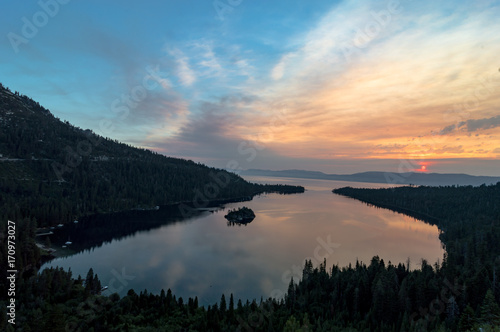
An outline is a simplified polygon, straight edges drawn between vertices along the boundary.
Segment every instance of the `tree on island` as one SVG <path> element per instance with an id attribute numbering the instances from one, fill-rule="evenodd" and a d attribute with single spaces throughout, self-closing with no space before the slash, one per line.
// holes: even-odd
<path id="1" fill-rule="evenodd" d="M 228 221 L 238 223 L 248 223 L 252 221 L 255 217 L 255 214 L 250 208 L 246 207 L 242 207 L 235 210 L 229 210 L 228 214 L 224 216 Z"/>

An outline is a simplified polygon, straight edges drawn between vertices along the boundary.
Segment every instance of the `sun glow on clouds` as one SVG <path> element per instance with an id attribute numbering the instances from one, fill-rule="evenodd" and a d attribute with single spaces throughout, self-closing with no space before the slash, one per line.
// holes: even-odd
<path id="1" fill-rule="evenodd" d="M 264 62 L 259 65 L 269 68 L 267 78 L 258 75 L 259 81 L 239 81 L 236 85 L 229 68 L 233 69 L 223 55 L 206 48 L 202 53 L 206 59 L 198 63 L 214 73 L 224 73 L 225 80 L 216 82 L 208 89 L 226 88 L 225 93 L 249 94 L 258 97 L 239 104 L 233 102 L 211 112 L 220 116 L 231 113 L 235 122 L 223 121 L 215 132 L 212 123 L 204 125 L 197 122 L 200 136 L 205 129 L 210 136 L 233 145 L 233 154 L 241 140 L 256 141 L 271 150 L 285 157 L 330 159 L 335 158 L 415 158 L 428 159 L 461 157 L 470 158 L 497 158 L 500 144 L 500 125 L 481 126 L 473 133 L 465 130 L 467 122 L 473 127 L 473 119 L 492 119 L 500 114 L 500 76 L 497 57 L 500 52 L 500 24 L 496 17 L 500 8 L 462 4 L 451 15 L 447 10 L 423 4 L 365 2 L 361 7 L 345 2 L 335 7 L 307 32 L 293 38 L 294 48 L 284 53 L 274 63 Z M 185 137 L 187 126 L 182 135 L 166 137 L 170 145 L 165 151 L 194 153 L 180 139 Z M 182 56 L 179 61 L 180 81 L 192 85 L 198 75 L 186 71 Z M 212 119 L 191 100 L 189 109 L 194 119 Z M 426 172 L 427 165 L 422 165 L 419 171 Z M 277 103 L 283 109 L 277 112 Z M 273 120 L 279 112 L 279 121 Z M 258 65 L 254 60 L 253 69 Z"/>
<path id="2" fill-rule="evenodd" d="M 246 0 L 222 21 L 213 17 L 211 1 L 193 5 L 189 2 L 166 1 L 144 6 L 140 3 L 124 1 L 126 5 L 74 2 L 17 54 L 0 43 L 0 52 L 5 59 L 0 65 L 0 74 L 13 81 L 25 81 L 39 90 L 31 96 L 54 95 L 59 109 L 78 117 L 88 116 L 86 126 L 98 132 L 100 117 L 111 118 L 117 128 L 111 137 L 170 155 L 189 158 L 223 168 L 229 160 L 247 161 L 249 155 L 241 155 L 241 143 L 255 147 L 261 159 L 269 160 L 262 168 L 288 169 L 291 160 L 315 160 L 324 165 L 340 160 L 352 165 L 363 159 L 377 164 L 384 160 L 415 159 L 418 171 L 433 171 L 438 165 L 418 163 L 436 159 L 465 158 L 500 160 L 500 33 L 500 3 L 488 1 L 336 1 L 316 0 L 291 4 L 286 0 L 278 0 L 261 5 Z M 122 102 L 118 105 L 130 108 L 125 120 L 113 111 L 113 102 L 139 89 L 151 66 L 162 83 L 131 105 Z M 2 21 L 7 31 L 20 29 L 20 21 L 9 18 Z M 29 15 L 19 7 L 15 17 Z M 100 14 L 116 11 L 113 17 Z M 24 91 L 22 83 L 13 89 Z M 242 167 L 255 168 L 250 162 Z"/>
<path id="3" fill-rule="evenodd" d="M 449 110 L 461 105 L 471 85 L 480 84 L 479 76 L 492 73 L 492 67 L 498 47 L 499 38 L 488 34 L 488 45 L 495 48 L 495 52 L 477 52 L 475 58 L 471 55 L 470 45 L 481 40 L 479 24 L 466 22 L 454 31 L 439 31 L 427 35 L 422 32 L 416 34 L 411 31 L 380 41 L 372 48 L 364 50 L 363 60 L 352 64 L 339 75 L 323 77 L 322 85 L 309 88 L 307 83 L 287 86 L 292 92 L 290 99 L 299 100 L 305 107 L 296 111 L 290 122 L 294 125 L 295 140 L 300 140 L 313 131 L 316 137 L 320 137 L 334 146 L 346 147 L 345 140 L 355 145 L 362 144 L 367 157 L 378 157 L 378 153 L 372 149 L 380 144 L 393 144 L 408 145 L 400 151 L 401 155 L 416 152 L 419 146 L 435 156 L 447 153 L 446 146 L 457 146 L 448 139 L 448 145 L 440 142 L 433 149 L 425 148 L 430 143 L 428 138 L 406 143 L 412 136 L 425 135 L 447 123 L 443 115 Z M 499 78 L 495 78 L 489 88 L 497 93 L 490 93 L 481 100 L 473 100 L 474 108 L 462 113 L 466 116 L 483 118 L 486 114 L 498 113 L 499 98 L 498 89 Z M 300 74 L 307 77 L 308 72 L 319 72 L 322 66 L 324 72 L 338 70 L 326 67 L 324 62 L 312 63 L 307 62 L 294 65 L 305 68 Z M 449 38 L 456 40 L 461 35 L 469 36 L 454 43 L 442 43 Z M 454 149 L 453 154 L 458 155 L 465 151 Z M 496 38 L 497 45 L 490 43 Z M 469 142 L 471 147 L 476 143 Z"/>

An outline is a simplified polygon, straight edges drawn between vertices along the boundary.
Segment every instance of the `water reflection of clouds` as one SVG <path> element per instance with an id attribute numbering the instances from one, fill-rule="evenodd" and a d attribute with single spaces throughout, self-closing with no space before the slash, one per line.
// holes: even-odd
<path id="1" fill-rule="evenodd" d="M 163 263 L 163 256 L 160 254 L 159 253 L 151 255 L 147 264 L 149 268 L 157 267 L 158 266 L 162 263 Z"/>
<path id="2" fill-rule="evenodd" d="M 357 219 L 344 219 L 340 222 L 344 225 L 348 225 L 353 226 L 360 229 L 371 232 L 380 231 L 380 224 L 372 223 L 368 222 L 364 222 Z"/>
<path id="3" fill-rule="evenodd" d="M 406 216 L 400 215 L 395 218 L 394 216 L 380 214 L 368 220 L 363 221 L 356 219 L 343 219 L 341 224 L 353 226 L 366 231 L 374 232 L 378 232 L 382 231 L 387 232 L 393 232 L 395 229 L 405 231 L 409 231 L 412 233 L 420 233 L 431 236 L 435 238 L 438 234 L 438 230 L 437 227 L 429 225 Z"/>
<path id="4" fill-rule="evenodd" d="M 393 212 L 368 206 L 355 200 L 336 195 L 330 192 L 311 190 L 299 195 L 284 195 L 270 194 L 255 198 L 251 201 L 227 204 L 226 209 L 247 206 L 253 209 L 257 216 L 253 222 L 244 227 L 228 227 L 224 216 L 228 211 L 208 212 L 192 221 L 166 225 L 148 232 L 140 232 L 135 235 L 53 263 L 70 267 L 84 276 L 91 266 L 104 282 L 113 277 L 110 273 L 112 268 L 119 271 L 125 266 L 127 273 L 136 277 L 125 288 L 124 292 L 131 288 L 139 291 L 145 288 L 154 293 L 171 288 L 174 294 L 184 298 L 198 296 L 201 305 L 208 305 L 220 300 L 221 293 L 234 294 L 236 301 L 270 296 L 271 292 L 276 289 L 286 291 L 289 283 L 282 280 L 283 275 L 288 276 L 295 265 L 300 270 L 306 258 L 313 257 L 318 244 L 318 237 L 324 238 L 330 234 L 332 241 L 342 245 L 326 258 L 329 266 L 337 263 L 342 267 L 356 262 L 356 258 L 368 264 L 374 255 L 378 255 L 386 262 L 390 260 L 394 263 L 405 262 L 409 256 L 414 262 L 426 257 L 431 263 L 442 257 L 443 250 L 439 241 L 437 228 Z M 313 181 L 313 187 L 322 187 Z M 324 188 L 331 184 L 326 182 Z"/>
<path id="5" fill-rule="evenodd" d="M 263 213 L 259 214 L 258 220 L 261 221 L 261 220 L 265 222 L 267 220 L 271 220 L 271 219 L 278 222 L 283 222 L 288 220 L 291 219 L 291 216 L 281 215 L 283 214 L 277 215 L 276 214 L 278 213 L 274 213 L 270 212 L 272 213 Z M 253 221 L 258 221 L 256 220 L 255 220 Z"/>
<path id="6" fill-rule="evenodd" d="M 166 269 L 164 271 L 163 278 L 166 282 L 168 284 L 173 286 L 170 287 L 175 287 L 180 280 L 184 279 L 184 276 L 186 272 L 186 270 L 183 263 L 179 261 L 173 261 L 166 265 Z"/>
<path id="7" fill-rule="evenodd" d="M 390 228 L 394 228 L 402 230 L 409 231 L 413 233 L 419 233 L 427 235 L 430 235 L 434 237 L 438 236 L 439 232 L 437 226 L 427 224 L 412 217 L 397 213 L 391 214 L 379 214 L 378 219 L 383 223 Z"/>

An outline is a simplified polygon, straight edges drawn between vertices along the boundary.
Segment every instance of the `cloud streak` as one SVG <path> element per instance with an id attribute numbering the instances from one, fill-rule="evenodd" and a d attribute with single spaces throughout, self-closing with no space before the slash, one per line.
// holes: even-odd
<path id="1" fill-rule="evenodd" d="M 184 55 L 182 51 L 178 49 L 174 49 L 170 51 L 169 50 L 169 54 L 174 57 L 175 61 L 177 65 L 176 72 L 177 70 L 177 75 L 181 84 L 185 86 L 191 86 L 197 79 L 195 72 L 191 69 L 188 57 Z"/>
<path id="2" fill-rule="evenodd" d="M 242 157 L 237 150 L 240 143 L 255 141 L 265 146 L 256 160 L 264 157 L 270 165 L 288 165 L 287 161 L 312 160 L 318 161 L 349 160 L 424 158 L 497 158 L 500 144 L 500 76 L 498 58 L 500 51 L 500 4 L 487 1 L 405 1 L 317 2 L 296 7 L 283 0 L 278 0 L 263 7 L 250 2 L 222 22 L 207 16 L 207 10 L 214 10 L 210 1 L 193 7 L 186 2 L 159 2 L 147 8 L 134 2 L 128 2 L 132 9 L 102 2 L 95 8 L 83 2 L 73 2 L 34 39 L 24 53 L 0 63 L 0 75 L 24 82 L 18 90 L 55 93 L 46 105 L 60 113 L 87 120 L 85 126 L 97 130 L 100 117 L 114 117 L 113 102 L 131 93 L 142 84 L 148 66 L 157 67 L 165 84 L 151 90 L 133 106 L 125 101 L 116 106 L 130 108 L 127 117 L 116 116 L 116 138 L 168 154 L 204 161 L 223 167 L 228 160 Z M 101 15 L 99 11 L 112 12 L 117 15 Z M 7 54 L 0 43 L 0 56 Z M 147 25 L 140 18 L 147 14 Z M 20 89 L 27 84 L 31 89 Z"/>
<path id="3" fill-rule="evenodd" d="M 461 122 L 458 124 L 458 128 L 465 128 L 468 132 L 472 132 L 480 130 L 492 129 L 495 128 L 500 127 L 500 115 L 497 116 L 488 118 L 476 119 L 472 119 L 465 121 Z"/>
<path id="4" fill-rule="evenodd" d="M 198 78 L 204 68 L 220 75 L 214 86 L 230 85 L 225 88 L 236 95 L 242 91 L 260 97 L 243 107 L 233 105 L 230 111 L 223 105 L 202 99 L 199 105 L 191 109 L 190 125 L 181 130 L 182 135 L 165 139 L 173 146 L 185 146 L 184 141 L 194 144 L 198 139 L 200 152 L 193 145 L 188 156 L 207 156 L 209 150 L 220 156 L 220 150 L 208 147 L 206 141 L 228 147 L 227 158 L 231 158 L 239 141 L 252 139 L 264 132 L 278 104 L 287 104 L 286 125 L 275 129 L 271 138 L 265 142 L 268 149 L 285 158 L 368 158 L 443 157 L 472 156 L 478 141 L 471 138 L 458 145 L 421 134 L 438 127 L 438 133 L 444 137 L 463 127 L 469 132 L 496 128 L 497 117 L 486 116 L 500 100 L 497 93 L 485 94 L 474 104 L 475 108 L 462 110 L 463 116 L 475 116 L 478 120 L 465 120 L 450 124 L 444 115 L 450 109 L 467 103 L 468 94 L 474 96 L 475 87 L 481 80 L 476 73 L 491 73 L 496 51 L 500 52 L 500 38 L 489 29 L 485 31 L 484 22 L 500 27 L 489 7 L 460 8 L 451 15 L 445 11 L 427 12 L 428 8 L 404 2 L 391 12 L 386 4 L 368 1 L 359 6 L 341 3 L 328 12 L 309 30 L 295 37 L 292 48 L 281 54 L 276 61 L 267 63 L 267 76 L 262 76 L 253 68 L 252 77 L 259 77 L 258 82 L 234 81 L 234 73 L 224 69 L 223 63 L 230 63 L 205 46 L 213 43 L 200 43 L 195 47 L 203 51 L 194 56 L 202 59 Z M 470 43 L 487 45 L 491 52 L 471 51 Z M 223 121 L 213 114 L 232 114 L 231 123 Z M 494 79 L 487 88 L 494 91 L 497 87 Z M 353 47 L 347 57 L 345 45 Z M 196 128 L 195 132 L 189 132 L 188 127 Z M 423 137 L 412 142 L 417 135 Z M 227 132 L 227 126 L 235 129 Z M 212 110 L 206 111 L 209 103 Z M 247 122 L 241 126 L 242 118 Z"/>

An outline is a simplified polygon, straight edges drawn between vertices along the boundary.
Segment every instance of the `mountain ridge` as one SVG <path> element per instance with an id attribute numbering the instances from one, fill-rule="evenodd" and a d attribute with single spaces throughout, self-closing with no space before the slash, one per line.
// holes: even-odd
<path id="1" fill-rule="evenodd" d="M 412 172 L 405 172 L 401 173 L 389 172 L 371 171 L 349 174 L 329 174 L 318 171 L 299 170 L 295 169 L 274 171 L 275 170 L 251 169 L 240 171 L 239 175 L 258 176 L 267 176 L 314 179 L 333 180 L 339 181 L 358 182 L 377 183 L 419 185 L 441 186 L 452 185 L 466 185 L 479 186 L 483 184 L 495 184 L 500 181 L 500 177 L 484 176 L 477 176 L 460 173 L 434 173 Z"/>

